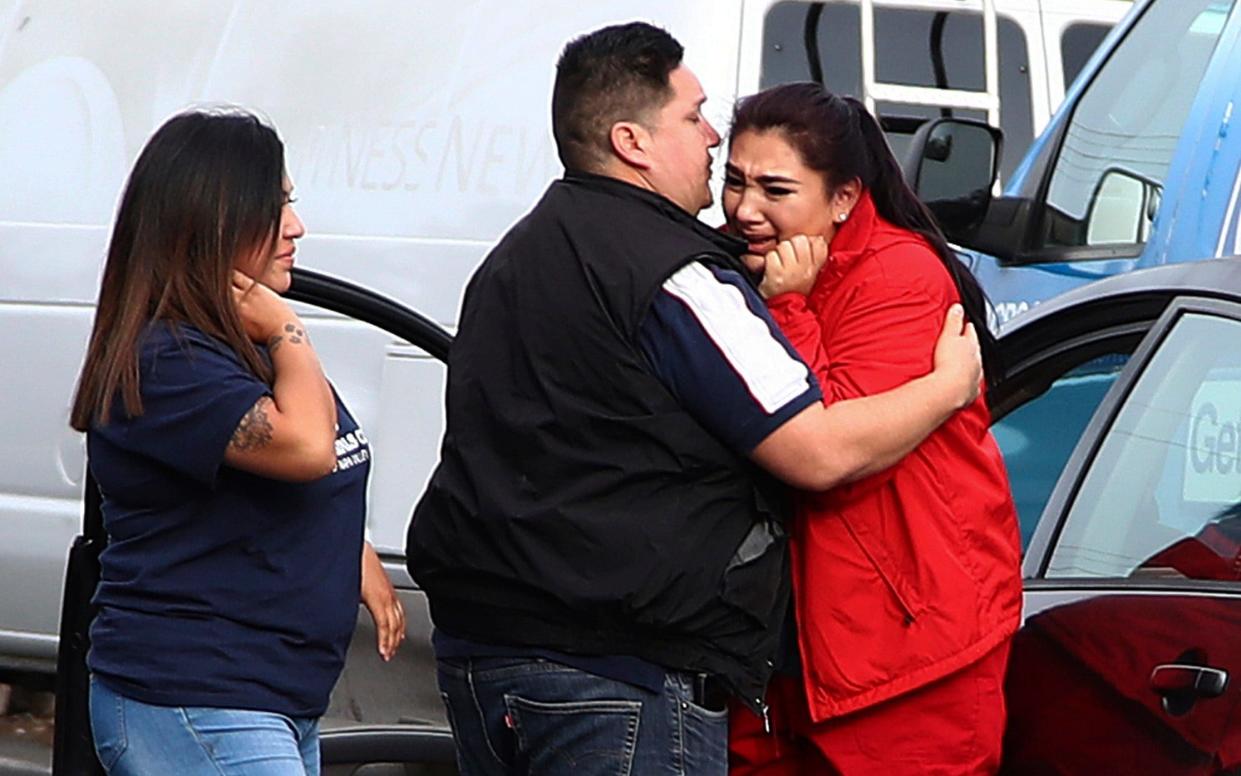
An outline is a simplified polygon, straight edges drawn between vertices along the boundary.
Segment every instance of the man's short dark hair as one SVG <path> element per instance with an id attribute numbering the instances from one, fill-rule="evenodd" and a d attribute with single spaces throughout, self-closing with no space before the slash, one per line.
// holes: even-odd
<path id="1" fill-rule="evenodd" d="M 552 102 L 552 125 L 559 156 L 566 169 L 597 171 L 611 155 L 610 130 L 617 121 L 644 122 L 672 96 L 668 75 L 682 63 L 683 47 L 666 31 L 646 23 L 634 22 L 606 27 L 577 38 L 567 44 L 558 62 Z"/>

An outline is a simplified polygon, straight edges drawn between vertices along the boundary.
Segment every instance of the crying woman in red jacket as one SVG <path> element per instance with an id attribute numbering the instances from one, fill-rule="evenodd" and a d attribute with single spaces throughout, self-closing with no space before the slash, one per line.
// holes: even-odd
<path id="1" fill-rule="evenodd" d="M 1021 601 L 1018 524 L 1001 455 L 988 429 L 989 413 L 981 396 L 890 470 L 829 492 L 800 494 L 792 534 L 794 601 L 800 669 L 778 673 L 768 691 L 772 731 L 748 709 L 734 709 L 730 745 L 733 774 L 987 774 L 998 769 L 1005 714 L 1002 686 L 1011 638 L 1019 624 Z M 854 99 L 835 96 L 816 84 L 788 84 L 745 98 L 735 108 L 723 199 L 729 230 L 749 242 L 751 270 L 762 273 L 760 289 L 776 321 L 817 375 L 827 402 L 880 393 L 931 371 L 930 353 L 947 307 L 960 300 L 984 342 L 984 366 L 993 366 L 994 338 L 987 334 L 983 293 L 906 183 L 875 119 Z"/>

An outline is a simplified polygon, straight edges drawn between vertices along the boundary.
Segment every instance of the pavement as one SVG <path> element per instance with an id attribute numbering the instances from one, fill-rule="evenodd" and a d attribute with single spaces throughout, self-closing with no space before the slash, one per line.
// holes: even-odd
<path id="1" fill-rule="evenodd" d="M 0 683 L 0 776 L 48 776 L 51 772 L 53 728 L 53 701 L 50 693 L 29 690 Z"/>
<path id="2" fill-rule="evenodd" d="M 0 774 L 7 776 L 48 776 L 51 772 L 51 746 L 21 735 L 0 735 Z"/>

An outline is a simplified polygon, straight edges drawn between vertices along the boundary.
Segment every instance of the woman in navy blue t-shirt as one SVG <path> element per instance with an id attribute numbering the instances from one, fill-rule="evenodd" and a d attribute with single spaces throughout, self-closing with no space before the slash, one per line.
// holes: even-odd
<path id="1" fill-rule="evenodd" d="M 343 665 L 360 597 L 377 620 L 380 654 L 389 659 L 404 634 L 404 615 L 374 551 L 363 539 L 366 481 L 371 453 L 365 436 L 326 380 L 304 325 L 278 294 L 289 289 L 296 242 L 306 231 L 295 212 L 280 139 L 272 129 L 246 112 L 226 110 L 184 112 L 165 123 L 145 146 L 127 183 L 111 238 L 91 338 L 74 401 L 71 425 L 86 432 L 90 466 L 102 493 L 108 545 L 102 554 L 97 616 L 90 630 L 91 716 L 98 754 L 109 773 L 317 774 L 318 723 Z"/>

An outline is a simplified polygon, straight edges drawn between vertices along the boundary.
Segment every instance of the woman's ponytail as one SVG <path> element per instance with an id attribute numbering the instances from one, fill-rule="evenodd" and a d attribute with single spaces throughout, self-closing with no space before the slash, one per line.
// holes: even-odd
<path id="1" fill-rule="evenodd" d="M 870 174 L 857 176 L 868 190 L 880 215 L 893 224 L 921 235 L 938 255 L 956 285 L 968 320 L 974 325 L 979 337 L 987 386 L 992 386 L 1002 373 L 1002 365 L 995 336 L 988 326 L 987 298 L 977 280 L 948 243 L 932 214 L 908 184 L 878 122 L 858 99 L 846 96 L 841 98 L 848 106 L 863 145 L 864 171 Z"/>

